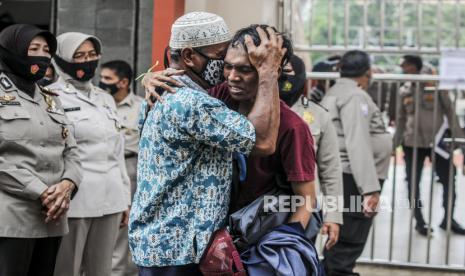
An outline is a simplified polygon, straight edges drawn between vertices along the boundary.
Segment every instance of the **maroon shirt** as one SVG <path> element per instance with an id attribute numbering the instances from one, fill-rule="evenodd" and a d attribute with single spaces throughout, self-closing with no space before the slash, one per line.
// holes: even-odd
<path id="1" fill-rule="evenodd" d="M 236 204 L 233 203 L 234 209 L 244 207 L 262 195 L 270 191 L 277 186 L 277 177 L 283 180 L 283 184 L 290 186 L 291 182 L 306 182 L 315 180 L 315 171 L 316 157 L 313 139 L 307 124 L 299 115 L 294 112 L 281 100 L 280 109 L 280 125 L 278 135 L 276 151 L 272 156 L 263 157 L 251 156 L 247 157 L 247 176 L 245 182 L 241 183 Z M 231 98 L 227 84 L 226 82 L 208 90 L 211 96 L 221 100 L 229 107 L 234 110 L 238 110 L 238 103 Z"/>

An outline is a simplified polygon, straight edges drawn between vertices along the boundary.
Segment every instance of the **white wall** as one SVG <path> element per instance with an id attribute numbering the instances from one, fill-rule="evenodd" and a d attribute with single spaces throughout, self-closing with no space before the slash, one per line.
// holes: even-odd
<path id="1" fill-rule="evenodd" d="M 185 13 L 195 11 L 204 11 L 217 14 L 223 17 L 228 25 L 231 31 L 234 32 L 243 27 L 245 27 L 251 24 L 266 24 L 278 27 L 277 26 L 278 22 L 278 0 L 185 0 Z"/>

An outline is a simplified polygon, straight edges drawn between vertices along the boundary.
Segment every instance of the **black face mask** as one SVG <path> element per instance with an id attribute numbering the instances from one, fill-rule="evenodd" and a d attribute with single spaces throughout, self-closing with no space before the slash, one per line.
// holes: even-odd
<path id="1" fill-rule="evenodd" d="M 298 99 L 302 93 L 306 81 L 304 77 L 300 76 L 284 74 L 281 74 L 278 80 L 279 88 L 279 93 L 280 99 L 284 101 L 287 105 L 292 106 Z"/>
<path id="2" fill-rule="evenodd" d="M 50 58 L 42 56 L 29 56 L 22 58 L 15 55 L 2 47 L 0 47 L 0 52 L 2 59 L 6 64 L 13 72 L 24 79 L 29 80 L 35 82 L 41 79 L 45 76 L 47 68 L 48 68 L 51 62 Z"/>
<path id="3" fill-rule="evenodd" d="M 101 81 L 100 81 L 98 86 L 102 89 L 108 92 L 112 95 L 116 94 L 118 91 L 117 83 L 109 84 L 104 83 Z"/>
<path id="4" fill-rule="evenodd" d="M 64 60 L 58 56 L 55 56 L 54 59 L 56 63 L 65 73 L 69 75 L 74 79 L 80 81 L 88 81 L 94 77 L 96 69 L 98 65 L 99 60 L 96 60 L 79 63 L 74 63 L 68 62 Z"/>

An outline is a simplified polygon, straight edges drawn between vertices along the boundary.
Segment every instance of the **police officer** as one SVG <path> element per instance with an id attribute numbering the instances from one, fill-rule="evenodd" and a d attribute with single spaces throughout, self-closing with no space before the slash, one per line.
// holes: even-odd
<path id="1" fill-rule="evenodd" d="M 131 92 L 130 87 L 133 77 L 133 73 L 131 67 L 127 62 L 120 60 L 113 60 L 105 63 L 101 65 L 100 80 L 99 87 L 108 92 L 114 99 L 116 103 L 118 115 L 121 123 L 125 138 L 125 158 L 126 166 L 131 185 L 131 199 L 136 189 L 137 164 L 139 135 L 138 124 L 138 117 L 143 99 Z M 137 275 L 137 268 L 131 259 L 129 250 L 128 239 L 128 229 L 124 222 L 121 226 L 113 255 L 112 276 Z"/>
<path id="2" fill-rule="evenodd" d="M 66 213 L 72 194 L 76 191 L 82 177 L 77 146 L 72 134 L 69 130 L 70 124 L 65 115 L 57 95 L 36 85 L 36 81 L 42 78 L 56 50 L 56 39 L 50 32 L 42 30 L 30 25 L 19 24 L 5 28 L 0 35 L 0 209 L 0 275 L 13 275 L 17 276 L 34 275 L 48 276 L 53 274 L 57 252 L 60 245 L 61 237 L 68 232 Z"/>
<path id="3" fill-rule="evenodd" d="M 344 203 L 345 208 L 352 206 L 358 207 L 344 212 L 343 217 L 344 222 L 342 226 L 338 243 L 329 250 L 324 249 L 325 267 L 329 275 L 356 275 L 353 271 L 356 259 L 360 256 L 364 248 L 379 200 L 382 184 L 387 175 L 392 148 L 392 136 L 387 132 L 379 109 L 366 91 L 371 79 L 370 59 L 367 53 L 360 51 L 350 51 L 343 55 L 339 65 L 341 78 L 337 80 L 334 86 L 328 91 L 323 99 L 322 103 L 329 111 L 338 136 L 339 151 L 343 169 Z"/>
<path id="4" fill-rule="evenodd" d="M 338 149 L 334 146 L 337 145 L 337 136 L 328 111 L 315 101 L 307 99 L 307 86 L 305 64 L 298 56 L 292 55 L 289 62 L 283 69 L 280 79 L 279 77 L 280 98 L 288 104 L 297 113 L 298 113 L 309 126 L 314 139 L 317 155 L 318 181 L 323 194 L 328 200 L 328 210 L 325 215 L 322 229 L 324 234 L 328 234 L 329 238 L 326 244 L 327 249 L 331 248 L 338 241 L 340 227 L 343 223 L 342 213 L 338 207 L 338 199 L 343 196 L 342 188 L 342 172 Z"/>
<path id="5" fill-rule="evenodd" d="M 453 105 L 449 97 L 447 92 L 441 91 L 438 95 L 438 100 L 436 118 L 436 125 L 433 130 L 434 112 L 434 90 L 425 90 L 425 83 L 420 84 L 407 82 L 400 89 L 400 98 L 399 102 L 400 106 L 398 124 L 394 138 L 394 146 L 402 145 L 405 154 L 406 170 L 409 195 L 409 199 L 412 199 L 411 195 L 412 183 L 412 174 L 413 168 L 416 168 L 416 176 L 414 200 L 411 204 L 414 209 L 414 214 L 416 221 L 416 229 L 419 234 L 426 236 L 428 232 L 428 228 L 421 212 L 422 204 L 420 200 L 420 186 L 421 174 L 424 162 L 427 156 L 431 160 L 433 137 L 437 134 L 443 123 L 443 118 L 446 117 L 453 136 L 457 138 L 462 138 L 465 136 L 463 130 L 459 127 L 458 119 L 452 108 Z M 456 195 L 455 190 L 455 177 L 453 177 L 452 183 L 452 201 L 451 214 L 447 216 L 448 210 L 449 178 L 449 159 L 440 154 L 435 154 L 435 169 L 440 182 L 443 186 L 443 206 L 445 215 L 440 226 L 445 231 L 447 224 L 447 218 L 451 216 L 451 231 L 457 234 L 465 235 L 465 229 L 453 219 Z M 419 74 L 424 68 L 422 60 L 419 56 L 405 55 L 401 66 L 404 73 L 409 74 Z M 418 125 L 415 129 L 415 114 L 417 94 L 417 88 L 420 94 L 419 97 L 420 101 L 418 113 Z M 413 155 L 415 145 L 417 148 L 417 162 L 413 164 Z M 456 170 L 453 165 L 453 176 L 455 176 Z M 417 133 L 416 142 L 414 133 L 416 129 Z"/>
<path id="6" fill-rule="evenodd" d="M 129 180 L 124 162 L 124 142 L 114 100 L 111 96 L 91 83 L 101 55 L 101 44 L 98 38 L 86 34 L 73 32 L 61 34 L 57 37 L 58 43 L 57 55 L 53 58 L 59 79 L 48 88 L 59 94 L 62 99 L 64 109 L 73 126 L 72 131 L 75 135 L 83 168 L 83 179 L 80 191 L 70 206 L 69 215 L 70 234 L 64 237 L 58 256 L 55 272 L 55 276 L 67 276 L 80 275 L 82 270 L 86 276 L 103 276 L 111 274 L 111 260 L 121 222 L 127 221 L 128 209 L 130 202 Z"/>

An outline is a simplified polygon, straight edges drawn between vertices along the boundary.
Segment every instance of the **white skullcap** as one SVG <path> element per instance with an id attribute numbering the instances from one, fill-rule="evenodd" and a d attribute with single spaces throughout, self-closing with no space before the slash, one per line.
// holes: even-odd
<path id="1" fill-rule="evenodd" d="M 204 12 L 191 12 L 179 17 L 172 26 L 171 31 L 171 35 L 169 45 L 171 49 L 180 49 L 188 47 L 199 47 L 213 45 L 229 41 L 231 38 L 229 30 L 223 18 L 215 14 Z"/>

